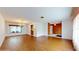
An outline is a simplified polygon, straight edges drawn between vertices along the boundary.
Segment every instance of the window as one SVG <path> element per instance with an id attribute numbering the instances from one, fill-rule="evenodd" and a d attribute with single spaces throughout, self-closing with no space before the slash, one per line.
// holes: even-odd
<path id="1" fill-rule="evenodd" d="M 22 26 L 16 25 L 9 25 L 10 31 L 10 33 L 21 33 L 22 31 Z"/>

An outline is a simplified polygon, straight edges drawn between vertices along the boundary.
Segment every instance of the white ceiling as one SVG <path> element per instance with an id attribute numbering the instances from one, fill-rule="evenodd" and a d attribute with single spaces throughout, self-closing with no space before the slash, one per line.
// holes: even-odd
<path id="1" fill-rule="evenodd" d="M 72 8 L 68 7 L 7 7 L 5 8 L 0 8 L 0 13 L 2 13 L 6 19 L 8 18 L 21 18 L 33 21 L 38 21 L 36 22 L 43 20 L 49 22 L 63 21 L 69 18 L 71 14 Z M 46 17 L 43 19 L 39 18 L 42 16 Z M 11 20 L 13 19 L 9 19 Z"/>

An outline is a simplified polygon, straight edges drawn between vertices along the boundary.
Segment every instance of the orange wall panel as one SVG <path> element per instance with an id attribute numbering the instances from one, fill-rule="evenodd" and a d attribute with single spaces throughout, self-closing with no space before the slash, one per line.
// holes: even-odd
<path id="1" fill-rule="evenodd" d="M 53 23 L 53 34 L 61 34 L 62 32 L 62 24 L 61 23 L 54 25 Z"/>
<path id="2" fill-rule="evenodd" d="M 52 34 L 62 34 L 62 24 L 60 23 L 56 24 L 56 25 L 48 23 L 48 34 L 50 34 L 50 28 L 52 25 Z"/>

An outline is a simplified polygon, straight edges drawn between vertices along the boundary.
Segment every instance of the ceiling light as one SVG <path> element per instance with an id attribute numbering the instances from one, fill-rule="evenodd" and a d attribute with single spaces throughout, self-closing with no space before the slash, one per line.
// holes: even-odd
<path id="1" fill-rule="evenodd" d="M 44 16 L 39 17 L 42 18 L 44 18 Z"/>
<path id="2" fill-rule="evenodd" d="M 53 25 L 56 26 L 56 24 Z"/>

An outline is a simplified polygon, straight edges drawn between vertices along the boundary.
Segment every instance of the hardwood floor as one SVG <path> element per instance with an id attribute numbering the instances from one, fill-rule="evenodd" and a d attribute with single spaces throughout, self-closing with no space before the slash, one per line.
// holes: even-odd
<path id="1" fill-rule="evenodd" d="M 73 44 L 72 46 L 72 41 L 70 40 L 66 40 L 59 38 L 50 37 L 44 36 L 36 38 L 28 35 L 24 35 L 20 36 L 8 37 L 7 37 L 4 42 L 0 49 L 2 51 L 74 51 Z"/>

